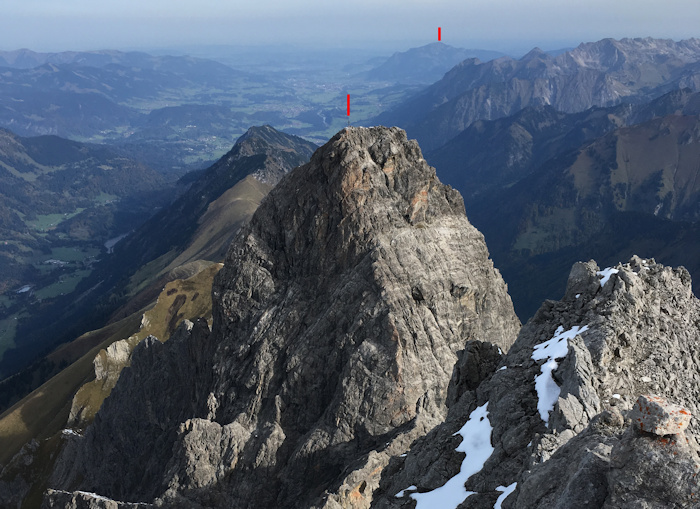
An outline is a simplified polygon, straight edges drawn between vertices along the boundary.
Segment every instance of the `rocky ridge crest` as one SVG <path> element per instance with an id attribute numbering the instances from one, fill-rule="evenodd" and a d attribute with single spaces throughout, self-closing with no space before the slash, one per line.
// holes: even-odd
<path id="1" fill-rule="evenodd" d="M 660 437 L 632 427 L 630 412 L 639 394 L 660 394 L 698 415 L 700 364 L 700 301 L 692 294 L 690 278 L 685 268 L 672 269 L 634 256 L 629 263 L 602 270 L 593 262 L 575 264 L 571 272 L 565 297 L 559 302 L 547 301 L 524 328 L 498 368 L 475 390 L 465 391 L 451 407 L 447 420 L 415 444 L 406 458 L 394 459 L 384 473 L 373 507 L 413 507 L 417 498 L 442 486 L 459 471 L 463 455 L 455 452 L 454 432 L 464 425 L 477 408 L 484 406 L 490 427 L 487 438 L 494 448 L 477 471 L 468 478 L 463 496 L 453 507 L 493 507 L 498 500 L 502 508 L 589 507 L 694 507 L 698 505 L 696 480 L 700 451 L 695 438 L 699 430 L 697 420 L 692 419 L 687 433 Z M 557 346 L 564 349 L 539 358 L 536 351 Z M 537 383 L 539 376 L 550 385 L 551 395 Z"/>

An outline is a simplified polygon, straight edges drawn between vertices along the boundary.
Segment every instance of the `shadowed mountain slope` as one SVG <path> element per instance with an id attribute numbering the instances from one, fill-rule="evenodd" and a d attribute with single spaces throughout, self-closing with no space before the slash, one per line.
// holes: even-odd
<path id="1" fill-rule="evenodd" d="M 688 87 L 697 91 L 698 63 L 700 59 L 700 40 L 692 39 L 678 42 L 654 39 L 606 39 L 593 43 L 585 43 L 572 50 L 554 57 L 536 49 L 518 60 L 506 57 L 483 63 L 476 59 L 465 60 L 448 72 L 442 79 L 400 106 L 377 117 L 376 122 L 387 125 L 396 125 L 406 128 L 409 134 L 416 137 L 426 151 L 435 149 L 479 119 L 495 119 L 511 115 L 527 106 L 550 105 L 557 110 L 570 113 L 582 111 L 595 106 L 610 106 L 625 101 L 640 102 L 660 96 L 673 89 Z"/>
<path id="2" fill-rule="evenodd" d="M 295 167 L 307 161 L 316 146 L 300 138 L 282 133 L 269 126 L 251 128 L 239 138 L 230 152 L 201 174 L 185 193 L 168 207 L 162 210 L 135 232 L 116 246 L 114 258 L 121 268 L 133 272 L 157 259 L 162 270 L 184 251 L 186 247 L 190 246 L 210 205 L 250 174 L 262 184 L 273 185 L 286 173 Z M 253 200 L 260 200 L 261 191 L 249 188 Z M 215 261 L 220 260 L 221 252 L 216 248 L 213 253 Z M 216 227 L 216 231 L 222 232 L 228 229 Z M 232 236 L 236 229 L 229 229 Z M 224 247 L 228 243 L 220 242 Z"/>

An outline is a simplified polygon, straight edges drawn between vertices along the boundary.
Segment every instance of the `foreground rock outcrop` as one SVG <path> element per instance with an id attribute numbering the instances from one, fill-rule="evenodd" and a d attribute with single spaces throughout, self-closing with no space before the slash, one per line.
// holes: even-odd
<path id="1" fill-rule="evenodd" d="M 695 438 L 700 428 L 696 419 L 686 420 L 690 413 L 698 415 L 700 364 L 700 301 L 692 294 L 690 278 L 685 268 L 673 269 L 635 257 L 627 264 L 600 271 L 593 261 L 573 266 L 564 298 L 560 302 L 547 301 L 522 331 L 499 367 L 474 390 L 464 392 L 451 407 L 446 421 L 416 443 L 405 458 L 394 459 L 384 473 L 373 507 L 427 507 L 450 491 L 454 500 L 439 507 L 567 508 L 588 507 L 622 508 L 699 507 L 696 476 L 700 469 L 700 450 Z M 453 434 L 473 421 L 476 414 L 488 424 L 481 435 L 471 435 L 472 442 L 479 438 L 491 447 L 486 455 L 468 447 L 466 455 L 454 451 L 460 441 Z M 465 469 L 459 465 L 477 461 L 479 465 L 455 487 L 448 483 Z M 640 397 L 645 415 L 642 420 L 637 395 L 650 393 L 664 396 L 679 407 L 656 397 L 658 409 L 647 408 L 653 396 Z M 666 417 L 649 429 L 640 429 L 640 422 L 653 422 L 650 414 Z"/>
<path id="2" fill-rule="evenodd" d="M 359 128 L 343 130 L 315 153 L 310 163 L 295 170 L 273 190 L 231 246 L 225 265 L 213 283 L 214 323 L 211 332 L 204 321 L 181 327 L 165 345 L 151 338 L 138 345 L 127 368 L 84 436 L 73 436 L 58 461 L 45 502 L 56 508 L 77 490 L 126 502 L 154 502 L 172 507 L 368 507 L 386 465 L 446 418 L 447 400 L 478 385 L 500 361 L 499 349 L 508 350 L 520 327 L 500 273 L 492 266 L 482 235 L 467 222 L 460 194 L 440 183 L 416 146 L 399 129 Z M 461 382 L 447 391 L 458 370 Z"/>

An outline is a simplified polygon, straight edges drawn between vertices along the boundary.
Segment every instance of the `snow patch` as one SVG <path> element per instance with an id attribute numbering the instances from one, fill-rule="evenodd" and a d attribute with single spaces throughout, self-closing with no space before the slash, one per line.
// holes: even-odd
<path id="1" fill-rule="evenodd" d="M 74 436 L 82 436 L 81 434 L 71 429 L 66 428 L 68 429 L 63 429 L 62 432 L 63 435 Z"/>
<path id="2" fill-rule="evenodd" d="M 475 492 L 467 491 L 464 485 L 467 480 L 482 469 L 485 463 L 494 451 L 491 441 L 492 427 L 488 419 L 487 402 L 473 411 L 465 424 L 455 435 L 460 434 L 463 438 L 462 442 L 457 446 L 456 451 L 467 453 L 461 464 L 460 472 L 448 481 L 444 485 L 429 492 L 411 494 L 410 497 L 417 501 L 416 509 L 431 509 L 435 508 L 448 509 L 456 509 L 464 500 Z"/>
<path id="3" fill-rule="evenodd" d="M 580 298 L 581 294 L 576 294 L 575 297 L 576 299 Z"/>
<path id="4" fill-rule="evenodd" d="M 619 394 L 614 394 L 613 393 L 612 398 L 617 399 L 621 399 L 621 395 Z"/>
<path id="5" fill-rule="evenodd" d="M 605 285 L 613 274 L 615 274 L 619 273 L 619 270 L 614 268 L 609 267 L 601 271 L 598 271 L 596 274 L 601 277 L 600 284 L 602 289 Z"/>
<path id="6" fill-rule="evenodd" d="M 535 376 L 535 387 L 538 397 L 538 410 L 542 419 L 547 426 L 548 424 L 549 414 L 553 409 L 559 397 L 560 392 L 560 388 L 553 379 L 552 373 L 558 366 L 556 359 L 562 359 L 567 355 L 568 349 L 568 340 L 587 330 L 588 326 L 581 327 L 575 326 L 565 332 L 560 325 L 551 339 L 535 346 L 533 350 L 532 359 L 536 361 L 545 359 L 545 363 L 541 366 L 541 373 Z"/>
<path id="7" fill-rule="evenodd" d="M 494 509 L 502 509 L 502 504 L 509 495 L 514 492 L 517 486 L 517 482 L 513 482 L 512 484 L 506 487 L 502 486 L 497 487 L 496 490 L 503 492 L 498 498 L 494 505 Z"/>
<path id="8" fill-rule="evenodd" d="M 507 366 L 503 366 L 497 371 L 506 370 L 507 368 Z"/>
<path id="9" fill-rule="evenodd" d="M 401 491 L 395 495 L 396 498 L 400 498 L 404 496 L 405 492 L 410 491 L 416 491 L 417 489 L 418 488 L 414 485 L 413 485 Z"/>

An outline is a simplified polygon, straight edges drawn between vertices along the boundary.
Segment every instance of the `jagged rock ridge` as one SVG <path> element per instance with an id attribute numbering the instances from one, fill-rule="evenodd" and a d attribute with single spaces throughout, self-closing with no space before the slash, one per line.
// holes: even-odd
<path id="1" fill-rule="evenodd" d="M 159 500 L 173 507 L 368 507 L 384 466 L 444 419 L 453 366 L 473 340 L 487 340 L 507 350 L 520 328 L 504 283 L 489 259 L 482 235 L 467 222 L 460 194 L 440 183 L 416 146 L 397 128 L 343 129 L 314 155 L 310 163 L 293 171 L 266 197 L 250 224 L 240 232 L 214 285 L 214 324 L 211 332 L 203 321 L 179 330 L 165 345 L 152 339 L 142 342 L 133 353 L 131 363 L 83 437 L 71 437 L 52 477 L 52 488 L 90 492 L 130 502 Z M 58 490 L 47 495 L 47 503 L 59 508 L 63 495 Z M 498 351 L 476 348 L 486 358 L 498 358 Z M 480 383 L 479 370 L 470 370 L 469 384 Z"/>
<path id="2" fill-rule="evenodd" d="M 458 441 L 451 435 L 465 424 L 476 409 L 484 407 L 491 430 L 485 435 L 494 448 L 477 472 L 466 480 L 466 490 L 453 507 L 493 507 L 499 499 L 503 508 L 600 507 L 611 508 L 698 507 L 697 481 L 700 453 L 696 438 L 700 426 L 694 417 L 686 433 L 659 437 L 632 427 L 630 411 L 639 394 L 657 394 L 681 404 L 697 417 L 699 396 L 697 381 L 700 377 L 700 301 L 692 294 L 690 278 L 685 268 L 672 269 L 634 256 L 629 263 L 600 271 L 594 262 L 576 264 L 572 269 L 566 293 L 561 302 L 547 301 L 522 331 L 499 367 L 475 390 L 465 391 L 451 406 L 447 421 L 416 443 L 407 457 L 394 459 L 386 470 L 372 507 L 414 507 L 416 499 L 426 499 L 459 471 L 464 455 L 454 452 Z M 538 349 L 553 348 L 556 342 L 564 350 L 544 357 L 534 354 Z M 542 404 L 546 394 L 536 380 L 543 375 L 551 390 L 548 404 Z"/>

